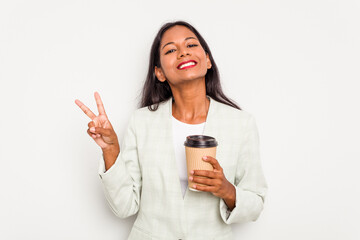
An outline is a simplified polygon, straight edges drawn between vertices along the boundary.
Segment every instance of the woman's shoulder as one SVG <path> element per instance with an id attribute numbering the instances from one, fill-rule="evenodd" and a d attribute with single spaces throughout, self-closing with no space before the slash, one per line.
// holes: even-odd
<path id="1" fill-rule="evenodd" d="M 253 118 L 253 114 L 250 112 L 246 110 L 241 109 L 241 110 L 226 104 L 221 102 L 216 101 L 212 99 L 214 102 L 214 110 L 218 116 L 219 115 L 222 116 L 226 118 L 235 118 L 239 119 L 244 120 L 248 119 Z"/>
<path id="2" fill-rule="evenodd" d="M 137 109 L 133 112 L 132 117 L 139 119 L 143 121 L 152 119 L 153 120 L 157 118 L 158 117 L 163 117 L 167 115 L 169 110 L 168 107 L 168 101 L 170 100 L 166 100 L 157 104 L 153 104 L 149 107 L 150 106 L 142 107 Z M 155 111 L 151 110 L 150 109 L 151 106 L 151 109 L 156 109 Z"/>
<path id="3" fill-rule="evenodd" d="M 217 120 L 215 121 L 223 127 L 229 129 L 234 132 L 236 133 L 239 129 L 252 129 L 257 126 L 256 125 L 256 121 L 253 113 L 246 110 L 241 110 L 220 102 L 216 102 L 214 107 L 213 116 L 212 114 L 213 118 Z"/>

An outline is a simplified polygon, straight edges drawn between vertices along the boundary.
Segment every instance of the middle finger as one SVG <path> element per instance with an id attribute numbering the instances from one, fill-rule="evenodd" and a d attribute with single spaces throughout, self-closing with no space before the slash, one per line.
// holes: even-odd
<path id="1" fill-rule="evenodd" d="M 97 92 L 95 92 L 94 95 L 96 100 L 97 106 L 99 113 L 100 114 L 102 115 L 106 115 L 105 111 L 104 106 L 99 93 Z"/>
<path id="2" fill-rule="evenodd" d="M 191 175 L 194 176 L 205 176 L 211 178 L 216 178 L 217 176 L 216 172 L 205 170 L 194 170 L 194 174 Z"/>

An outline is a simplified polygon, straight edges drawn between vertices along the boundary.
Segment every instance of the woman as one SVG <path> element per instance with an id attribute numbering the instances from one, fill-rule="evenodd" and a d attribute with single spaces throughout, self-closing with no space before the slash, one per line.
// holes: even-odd
<path id="1" fill-rule="evenodd" d="M 147 78 L 143 88 L 141 106 L 132 115 L 120 150 L 118 139 L 110 122 L 107 117 L 99 94 L 95 91 L 95 97 L 99 113 L 98 117 L 79 100 L 74 101 L 92 120 L 88 125 L 88 133 L 102 149 L 103 155 L 100 161 L 99 174 L 103 184 L 106 198 L 113 212 L 119 217 L 124 218 L 139 213 L 128 239 L 234 239 L 229 224 L 256 220 L 262 211 L 267 188 L 260 161 L 257 126 L 252 115 L 242 110 L 222 93 L 217 67 L 207 44 L 194 27 L 182 20 L 163 25 L 154 40 L 151 51 Z M 201 134 L 214 137 L 218 142 L 216 159 L 205 155 L 203 159 L 213 165 L 215 171 L 204 171 L 196 170 L 189 176 L 198 192 L 187 189 L 187 176 L 184 149 L 185 135 Z M 196 183 L 201 183 L 206 186 L 197 186 Z"/>

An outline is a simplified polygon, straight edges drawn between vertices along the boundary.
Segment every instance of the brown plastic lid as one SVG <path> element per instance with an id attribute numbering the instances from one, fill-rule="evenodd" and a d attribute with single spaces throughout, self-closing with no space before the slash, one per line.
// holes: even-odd
<path id="1" fill-rule="evenodd" d="M 199 148 L 203 148 L 216 147 L 218 144 L 215 138 L 211 137 L 212 136 L 200 135 L 191 135 L 186 137 L 186 141 L 184 143 L 185 146 L 190 147 Z"/>

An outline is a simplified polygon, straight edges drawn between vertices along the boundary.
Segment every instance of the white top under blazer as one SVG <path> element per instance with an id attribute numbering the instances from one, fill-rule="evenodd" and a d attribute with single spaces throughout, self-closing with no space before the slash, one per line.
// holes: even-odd
<path id="1" fill-rule="evenodd" d="M 194 192 L 187 188 L 183 199 L 173 143 L 172 118 L 172 98 L 161 102 L 157 111 L 151 111 L 146 107 L 135 110 L 131 116 L 120 149 L 120 153 L 116 161 L 111 168 L 104 172 L 105 167 L 103 157 L 99 161 L 99 174 L 107 201 L 114 214 L 120 218 L 124 218 L 138 214 L 128 238 L 130 240 L 145 240 L 150 239 L 163 240 L 176 239 L 197 240 L 206 239 L 227 240 L 234 239 L 230 224 L 243 222 L 256 221 L 262 212 L 268 187 L 263 172 L 260 159 L 258 130 L 254 117 L 249 113 L 216 101 L 208 96 L 210 104 L 205 124 L 203 134 L 214 137 L 218 142 L 216 158 L 223 170 L 225 177 L 236 188 L 236 196 L 235 207 L 230 213 L 224 200 L 208 192 Z"/>
<path id="2" fill-rule="evenodd" d="M 178 170 L 179 178 L 181 184 L 183 199 L 186 193 L 186 189 L 188 186 L 188 179 L 186 159 L 186 155 L 184 143 L 187 136 L 192 135 L 202 135 L 205 123 L 195 124 L 189 124 L 182 122 L 178 120 L 174 117 L 172 117 L 172 122 L 173 140 L 175 155 Z"/>

